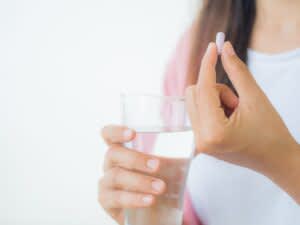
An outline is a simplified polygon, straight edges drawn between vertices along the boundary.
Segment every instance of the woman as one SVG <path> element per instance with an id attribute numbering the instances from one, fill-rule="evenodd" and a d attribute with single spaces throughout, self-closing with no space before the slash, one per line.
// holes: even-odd
<path id="1" fill-rule="evenodd" d="M 165 95 L 182 95 L 186 92 L 187 105 L 196 141 L 197 157 L 193 160 L 187 187 L 190 197 L 185 208 L 184 225 L 198 224 L 211 225 L 254 224 L 259 225 L 300 224 L 300 149 L 300 90 L 298 86 L 300 79 L 300 0 L 221 0 L 205 0 L 199 17 L 180 42 L 175 55 L 170 62 L 165 78 Z M 159 168 L 159 160 L 124 148 L 121 144 L 134 138 L 134 131 L 120 126 L 108 126 L 103 129 L 103 137 L 110 147 L 106 156 L 104 177 L 100 181 L 100 203 L 119 224 L 124 224 L 123 208 L 148 207 L 155 202 L 155 197 L 162 194 L 166 186 L 164 181 L 140 174 L 145 172 L 154 174 Z M 224 46 L 219 63 L 215 43 L 210 43 L 218 31 L 224 31 L 229 41 Z"/>

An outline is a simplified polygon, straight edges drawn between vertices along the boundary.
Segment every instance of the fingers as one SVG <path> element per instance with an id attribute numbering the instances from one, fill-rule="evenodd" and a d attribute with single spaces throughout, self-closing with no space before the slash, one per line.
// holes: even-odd
<path id="1" fill-rule="evenodd" d="M 155 199 L 152 195 L 133 193 L 129 192 L 120 190 L 106 190 L 108 191 L 102 190 L 106 193 L 101 193 L 101 189 L 100 192 L 98 200 L 100 204 L 105 209 L 116 209 L 133 208 L 148 207 L 154 204 Z"/>
<path id="2" fill-rule="evenodd" d="M 219 91 L 221 100 L 224 105 L 229 108 L 232 109 L 236 108 L 238 106 L 238 102 L 239 102 L 238 98 L 231 89 L 227 86 L 222 84 L 218 84 L 217 87 L 217 88 Z"/>
<path id="3" fill-rule="evenodd" d="M 215 69 L 218 57 L 217 48 L 215 43 L 210 43 L 203 57 L 200 70 L 197 86 L 196 96 L 194 96 L 194 100 L 188 100 L 191 104 L 191 109 L 189 110 L 189 114 L 193 114 L 192 110 L 200 109 L 202 114 L 205 118 L 209 118 L 216 121 L 225 121 L 226 117 L 224 113 L 221 109 L 222 107 L 219 92 L 217 89 L 216 76 L 216 69 Z M 193 101 L 198 103 L 193 105 Z M 194 114 L 197 113 L 199 112 L 194 112 Z"/>
<path id="4" fill-rule="evenodd" d="M 130 170 L 134 170 L 146 173 L 155 173 L 159 168 L 160 164 L 160 160 L 157 158 L 153 156 L 146 154 L 141 153 L 136 151 L 125 148 L 119 145 L 113 145 L 110 147 L 112 148 L 107 151 L 104 162 L 104 171 L 106 171 L 111 168 L 116 166 L 124 168 Z"/>
<path id="5" fill-rule="evenodd" d="M 158 195 L 163 193 L 166 189 L 166 184 L 162 180 L 152 177 L 134 172 L 126 170 L 121 168 L 116 167 L 106 172 L 102 180 L 102 185 L 107 188 L 114 189 L 124 190 L 127 191 L 143 193 L 152 194 Z"/>
<path id="6" fill-rule="evenodd" d="M 131 140 L 135 137 L 135 132 L 132 130 L 126 127 L 110 125 L 109 126 L 105 126 L 102 130 L 102 136 L 105 141 L 109 144 L 118 143 L 122 143 L 127 142 Z"/>
<path id="7" fill-rule="evenodd" d="M 210 43 L 202 59 L 199 76 L 198 77 L 198 81 L 197 85 L 199 85 L 199 87 L 213 87 L 216 83 L 216 71 L 215 69 L 218 57 L 217 48 L 215 43 Z"/>
<path id="8" fill-rule="evenodd" d="M 249 71 L 247 67 L 239 58 L 236 54 L 230 42 L 226 42 L 224 45 L 222 53 L 222 60 L 223 66 L 225 70 L 233 84 L 239 94 L 240 98 L 241 97 L 247 96 L 247 93 L 251 93 L 252 92 L 257 88 L 257 85 L 253 77 Z"/>

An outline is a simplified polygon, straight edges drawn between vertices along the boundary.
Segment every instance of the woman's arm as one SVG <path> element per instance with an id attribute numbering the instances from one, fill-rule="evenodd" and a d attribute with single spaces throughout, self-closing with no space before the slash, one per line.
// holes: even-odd
<path id="1" fill-rule="evenodd" d="M 269 155 L 266 159 L 265 167 L 263 168 L 261 172 L 268 177 L 275 183 L 277 184 L 284 190 L 300 204 L 300 145 L 298 144 L 288 146 L 282 146 L 282 149 L 277 154 Z"/>
<path id="2" fill-rule="evenodd" d="M 225 88 L 220 88 L 216 82 L 216 73 L 215 68 L 218 58 L 216 46 L 213 42 L 210 44 L 203 58 L 197 84 L 188 88 L 186 94 L 188 109 L 195 137 L 198 153 L 204 152 L 222 160 L 250 168 L 265 175 L 283 189 L 300 204 L 300 149 L 299 145 L 292 136 L 283 121 L 266 96 L 257 84 L 255 80 L 245 64 L 238 58 L 231 44 L 228 41 L 224 46 L 221 58 L 223 66 L 234 86 L 239 96 L 238 100 L 234 93 Z"/>

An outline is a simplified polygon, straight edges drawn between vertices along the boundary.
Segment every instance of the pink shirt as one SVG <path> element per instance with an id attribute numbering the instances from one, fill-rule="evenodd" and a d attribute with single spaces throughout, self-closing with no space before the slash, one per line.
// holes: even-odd
<path id="1" fill-rule="evenodd" d="M 190 35 L 185 34 L 180 40 L 173 56 L 169 62 L 166 70 L 164 82 L 164 94 L 168 96 L 180 96 L 184 95 L 185 89 L 185 82 L 187 74 L 189 55 Z M 200 221 L 196 214 L 191 201 L 190 196 L 188 192 L 186 192 L 184 204 L 184 225 L 201 225 Z"/>

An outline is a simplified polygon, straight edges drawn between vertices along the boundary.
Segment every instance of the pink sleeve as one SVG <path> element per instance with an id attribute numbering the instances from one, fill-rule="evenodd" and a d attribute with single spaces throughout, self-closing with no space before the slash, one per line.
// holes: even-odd
<path id="1" fill-rule="evenodd" d="M 186 32 L 181 38 L 173 55 L 166 68 L 163 86 L 164 92 L 165 95 L 170 96 L 180 96 L 184 95 L 184 91 L 185 91 L 187 71 L 188 67 L 189 53 L 190 38 L 188 32 Z"/>
<path id="2" fill-rule="evenodd" d="M 180 96 L 184 95 L 186 83 L 185 82 L 187 74 L 189 55 L 189 49 L 190 41 L 189 32 L 186 32 L 180 40 L 175 52 L 168 65 L 166 70 L 164 82 L 163 86 L 164 90 L 164 94 L 168 96 Z M 188 190 L 185 194 L 184 205 L 184 225 L 202 225 L 198 218 L 192 205 L 192 204 Z"/>

